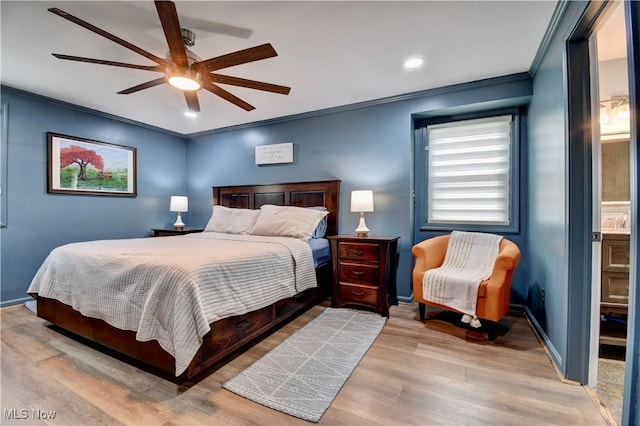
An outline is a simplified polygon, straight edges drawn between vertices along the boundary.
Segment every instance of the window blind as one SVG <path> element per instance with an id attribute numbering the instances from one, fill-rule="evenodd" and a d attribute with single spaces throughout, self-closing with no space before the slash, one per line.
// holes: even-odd
<path id="1" fill-rule="evenodd" d="M 427 206 L 429 223 L 448 223 L 509 225 L 510 211 L 511 131 L 512 115 L 504 115 L 493 117 L 446 123 L 427 126 L 427 152 L 428 162 L 427 185 Z"/>

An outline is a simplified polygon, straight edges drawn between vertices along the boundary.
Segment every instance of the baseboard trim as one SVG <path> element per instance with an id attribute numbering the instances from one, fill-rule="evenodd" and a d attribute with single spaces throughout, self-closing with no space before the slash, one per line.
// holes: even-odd
<path id="1" fill-rule="evenodd" d="M 409 304 L 413 304 L 413 299 L 412 295 L 410 296 L 398 296 L 398 302 L 401 303 Z"/>
<path id="2" fill-rule="evenodd" d="M 524 306 L 525 317 L 526 317 L 535 333 L 536 336 L 540 341 L 545 351 L 551 360 L 553 365 L 561 380 L 566 383 L 576 384 L 580 385 L 580 383 L 567 379 L 564 373 L 561 369 L 562 364 L 562 358 L 555 348 L 542 328 L 528 307 Z"/>
<path id="3" fill-rule="evenodd" d="M 2 308 L 20 304 L 32 299 L 32 298 L 28 296 L 22 298 L 14 299 L 1 302 L 0 303 L 0 308 Z"/>

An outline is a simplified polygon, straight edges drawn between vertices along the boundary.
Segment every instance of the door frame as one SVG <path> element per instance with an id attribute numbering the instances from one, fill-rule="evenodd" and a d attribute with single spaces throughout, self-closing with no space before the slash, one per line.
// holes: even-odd
<path id="1" fill-rule="evenodd" d="M 630 140 L 632 177 L 631 182 L 631 214 L 632 232 L 630 238 L 630 254 L 632 261 L 630 268 L 630 283 L 627 343 L 625 367 L 624 397 L 623 402 L 622 424 L 636 424 L 640 422 L 640 414 L 637 400 L 639 395 L 640 379 L 640 261 L 640 235 L 639 228 L 640 198 L 638 194 L 640 190 L 640 123 L 638 117 L 640 110 L 640 2 L 634 1 L 625 1 L 625 20 L 627 27 L 627 56 L 629 79 L 630 108 L 632 112 L 630 122 Z"/>
<path id="2" fill-rule="evenodd" d="M 567 94 L 567 103 L 568 195 L 567 204 L 569 261 L 568 272 L 568 320 L 566 374 L 567 378 L 584 383 L 588 382 L 589 362 L 591 299 L 591 281 L 592 253 L 590 237 L 592 224 L 592 198 L 591 93 L 589 73 L 583 70 L 590 70 L 589 51 L 589 39 L 599 18 L 610 4 L 600 1 L 591 1 L 567 40 L 565 53 Z M 622 424 L 632 424 L 639 416 L 636 400 L 640 383 L 638 378 L 640 345 L 639 338 L 640 316 L 638 310 L 640 299 L 638 268 L 638 249 L 640 240 L 638 231 L 638 197 L 640 166 L 640 142 L 637 113 L 640 100 L 640 80 L 637 76 L 640 70 L 640 2 L 624 1 L 626 27 L 630 106 L 632 113 L 630 123 L 630 143 L 632 167 L 631 178 L 631 214 L 632 232 L 630 240 L 631 259 L 628 325 Z"/>
<path id="3" fill-rule="evenodd" d="M 588 364 L 589 362 L 587 383 L 593 387 L 597 386 L 599 349 L 600 331 L 600 312 L 601 294 L 602 242 L 601 215 L 602 193 L 602 150 L 599 126 L 595 125 L 600 120 L 592 120 L 592 209 L 592 220 L 591 229 L 592 233 L 591 254 L 592 259 L 591 278 L 591 311 Z M 596 40 L 591 36 L 589 43 L 589 50 L 591 55 L 590 72 L 592 100 L 591 111 L 593 117 L 598 117 L 600 113 L 599 74 L 599 63 Z"/>

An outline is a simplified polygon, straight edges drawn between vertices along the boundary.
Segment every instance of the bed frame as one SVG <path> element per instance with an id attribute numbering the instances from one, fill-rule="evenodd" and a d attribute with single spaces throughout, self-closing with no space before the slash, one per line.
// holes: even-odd
<path id="1" fill-rule="evenodd" d="M 330 295 L 332 268 L 330 264 L 317 270 L 318 287 L 306 290 L 296 296 L 278 301 L 274 304 L 243 315 L 226 318 L 210 324 L 211 330 L 204 336 L 202 345 L 187 369 L 181 376 L 175 377 L 175 358 L 162 349 L 156 341 L 142 342 L 135 340 L 135 332 L 118 329 L 101 320 L 84 316 L 67 305 L 52 299 L 37 297 L 37 308 L 38 316 L 53 323 L 57 327 L 138 361 L 158 375 L 180 382 L 201 376 L 222 360 L 249 343 L 254 342 L 276 326 L 311 307 Z M 265 204 L 288 205 L 303 207 L 324 206 L 329 210 L 327 236 L 338 234 L 338 215 L 340 180 L 264 185 L 213 187 L 213 204 L 231 207 L 256 209 Z"/>

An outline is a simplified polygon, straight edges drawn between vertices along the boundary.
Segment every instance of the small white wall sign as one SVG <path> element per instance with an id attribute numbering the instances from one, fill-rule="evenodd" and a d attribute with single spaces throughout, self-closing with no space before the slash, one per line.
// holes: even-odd
<path id="1" fill-rule="evenodd" d="M 277 144 L 257 146 L 255 148 L 255 161 L 256 165 L 269 164 L 293 163 L 293 143 L 283 143 L 281 144 Z"/>

